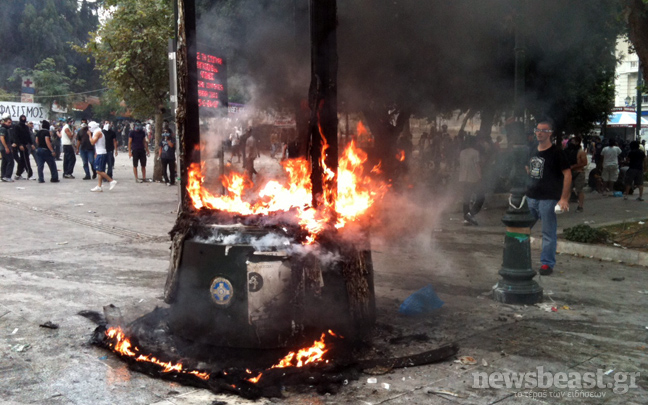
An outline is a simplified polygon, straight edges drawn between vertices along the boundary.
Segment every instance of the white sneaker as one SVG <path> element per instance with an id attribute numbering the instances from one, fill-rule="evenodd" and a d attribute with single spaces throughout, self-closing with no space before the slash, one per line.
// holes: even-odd
<path id="1" fill-rule="evenodd" d="M 111 186 L 109 186 L 109 190 L 112 190 L 117 184 L 117 182 L 118 181 L 114 180 L 108 184 Z"/>
<path id="2" fill-rule="evenodd" d="M 32 176 L 27 179 L 29 180 L 37 180 L 37 178 L 33 176 Z"/>
<path id="3" fill-rule="evenodd" d="M 101 192 L 103 191 L 102 187 L 98 186 L 93 187 L 90 191 L 95 192 Z"/>

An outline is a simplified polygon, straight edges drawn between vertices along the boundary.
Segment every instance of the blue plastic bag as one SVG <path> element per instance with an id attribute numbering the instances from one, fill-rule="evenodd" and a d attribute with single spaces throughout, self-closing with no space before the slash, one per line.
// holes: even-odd
<path id="1" fill-rule="evenodd" d="M 399 312 L 404 315 L 419 315 L 442 307 L 444 303 L 436 294 L 431 285 L 427 285 L 427 286 L 413 293 L 400 305 Z"/>

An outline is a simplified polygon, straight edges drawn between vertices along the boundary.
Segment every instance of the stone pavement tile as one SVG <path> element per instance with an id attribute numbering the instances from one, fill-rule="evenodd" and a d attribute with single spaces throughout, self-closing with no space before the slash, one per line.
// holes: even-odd
<path id="1" fill-rule="evenodd" d="M 218 403 L 220 402 L 229 405 L 250 405 L 248 404 L 262 405 L 270 403 L 270 400 L 262 399 L 256 401 L 248 400 L 232 395 L 215 394 L 207 390 L 195 390 L 177 395 L 170 395 L 162 402 L 154 404 L 152 405 L 198 405 Z"/>

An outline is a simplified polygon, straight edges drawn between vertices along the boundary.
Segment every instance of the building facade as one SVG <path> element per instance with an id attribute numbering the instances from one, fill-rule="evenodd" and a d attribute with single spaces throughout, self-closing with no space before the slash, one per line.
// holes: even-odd
<path id="1" fill-rule="evenodd" d="M 637 95 L 637 82 L 639 70 L 639 59 L 636 53 L 632 50 L 632 46 L 627 38 L 618 38 L 616 48 L 616 56 L 620 63 L 616 67 L 615 90 L 615 107 L 635 107 Z M 644 93 L 642 99 L 642 115 L 648 115 L 648 95 Z"/>

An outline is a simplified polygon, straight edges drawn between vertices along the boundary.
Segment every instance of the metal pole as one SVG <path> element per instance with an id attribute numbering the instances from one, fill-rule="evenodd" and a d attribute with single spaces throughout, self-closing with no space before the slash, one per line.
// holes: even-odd
<path id="1" fill-rule="evenodd" d="M 643 87 L 642 72 L 642 68 L 640 60 L 638 63 L 637 92 L 636 99 L 636 124 L 635 139 L 639 141 L 641 137 L 641 127 L 642 105 L 642 93 Z"/>
<path id="2" fill-rule="evenodd" d="M 517 304 L 530 305 L 542 301 L 543 290 L 533 279 L 536 273 L 531 267 L 530 229 L 536 221 L 535 217 L 531 214 L 525 197 L 527 152 L 524 123 L 525 47 L 523 34 L 520 29 L 523 25 L 522 17 L 518 15 L 516 19 L 515 46 L 515 57 L 514 110 L 515 122 L 508 125 L 507 130 L 508 141 L 513 143 L 513 167 L 511 195 L 509 201 L 509 207 L 501 219 L 506 226 L 505 243 L 503 258 L 503 262 L 499 273 L 502 278 L 496 285 L 493 298 L 497 301 L 508 304 Z"/>

